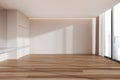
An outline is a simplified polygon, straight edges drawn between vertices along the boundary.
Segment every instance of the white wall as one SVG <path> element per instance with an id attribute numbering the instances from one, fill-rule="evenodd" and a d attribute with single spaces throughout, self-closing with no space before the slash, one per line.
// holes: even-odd
<path id="1" fill-rule="evenodd" d="M 28 17 L 25 16 L 25 15 L 18 11 L 14 10 L 8 10 L 7 13 L 7 26 L 8 24 L 7 32 L 8 30 L 7 34 L 8 33 L 7 35 L 8 47 L 12 47 L 17 48 L 16 53 L 14 52 L 16 54 L 8 54 L 11 55 L 9 56 L 15 59 L 15 58 L 17 59 L 22 57 L 28 54 L 29 54 L 29 21 Z M 10 56 L 13 55 L 15 57 Z"/>
<path id="2" fill-rule="evenodd" d="M 92 53 L 95 54 L 96 42 L 96 18 L 93 18 L 92 25 Z"/>
<path id="3" fill-rule="evenodd" d="M 76 54 L 91 54 L 92 52 L 92 19 L 85 19 L 69 20 L 63 19 L 65 20 L 31 20 L 30 42 L 31 46 L 30 49 L 32 54 Z"/>
<path id="4" fill-rule="evenodd" d="M 29 45 L 30 47 L 29 40 L 29 26 L 30 28 L 29 24 L 29 20 L 27 16 L 20 12 L 18 12 L 17 17 L 17 21 L 18 19 L 17 24 L 18 22 L 17 29 L 17 49 L 18 47 L 17 52 L 17 58 L 20 58 L 24 56 L 29 54 L 30 53 L 29 50 Z"/>
<path id="5" fill-rule="evenodd" d="M 7 10 L 0 7 L 0 61 L 2 61 L 8 59 L 18 59 L 24 56 L 29 54 L 29 21 L 28 17 L 27 17 L 23 14 L 20 12 L 16 10 Z"/>
<path id="6" fill-rule="evenodd" d="M 6 26 L 7 22 L 7 11 L 4 9 L 0 7 L 0 47 L 6 47 L 7 43 L 6 45 L 7 41 L 6 43 L 7 39 L 7 24 Z"/>
<path id="7" fill-rule="evenodd" d="M 17 11 L 13 10 L 8 10 L 7 13 L 7 47 L 17 47 Z"/>
<path id="8" fill-rule="evenodd" d="M 0 8 L 0 61 L 6 60 L 7 59 L 7 55 L 6 54 L 2 54 L 2 50 L 7 46 L 7 10 L 1 7 Z"/>

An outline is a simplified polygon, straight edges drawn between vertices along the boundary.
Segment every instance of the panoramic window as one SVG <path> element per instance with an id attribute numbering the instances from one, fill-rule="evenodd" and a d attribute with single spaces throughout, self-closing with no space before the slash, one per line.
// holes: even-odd
<path id="1" fill-rule="evenodd" d="M 120 4 L 117 4 L 113 9 L 113 59 L 118 60 L 120 61 Z"/>
<path id="2" fill-rule="evenodd" d="M 111 58 L 111 9 L 109 9 L 109 10 L 105 12 L 105 56 Z"/>

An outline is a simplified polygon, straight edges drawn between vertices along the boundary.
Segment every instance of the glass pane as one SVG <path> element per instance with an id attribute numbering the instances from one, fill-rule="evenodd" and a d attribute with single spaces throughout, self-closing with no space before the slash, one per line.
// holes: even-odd
<path id="1" fill-rule="evenodd" d="M 120 61 L 120 4 L 117 4 L 113 9 L 113 59 L 118 60 Z"/>
<path id="2" fill-rule="evenodd" d="M 111 9 L 107 11 L 105 13 L 105 56 L 111 58 Z"/>

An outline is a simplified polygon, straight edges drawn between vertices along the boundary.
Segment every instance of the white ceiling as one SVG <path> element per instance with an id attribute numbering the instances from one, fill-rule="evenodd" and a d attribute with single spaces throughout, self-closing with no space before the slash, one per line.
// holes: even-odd
<path id="1" fill-rule="evenodd" d="M 120 2 L 120 0 L 0 0 L 0 2 L 1 6 L 2 6 L 8 9 L 16 9 L 22 12 L 28 16 L 30 18 L 90 18 L 98 16 L 100 14 L 111 7 L 119 2 Z"/>

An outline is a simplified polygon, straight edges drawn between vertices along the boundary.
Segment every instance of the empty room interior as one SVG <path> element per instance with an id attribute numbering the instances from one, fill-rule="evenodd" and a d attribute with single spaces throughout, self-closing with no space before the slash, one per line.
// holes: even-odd
<path id="1" fill-rule="evenodd" d="M 120 80 L 120 0 L 0 0 L 0 80 Z"/>

